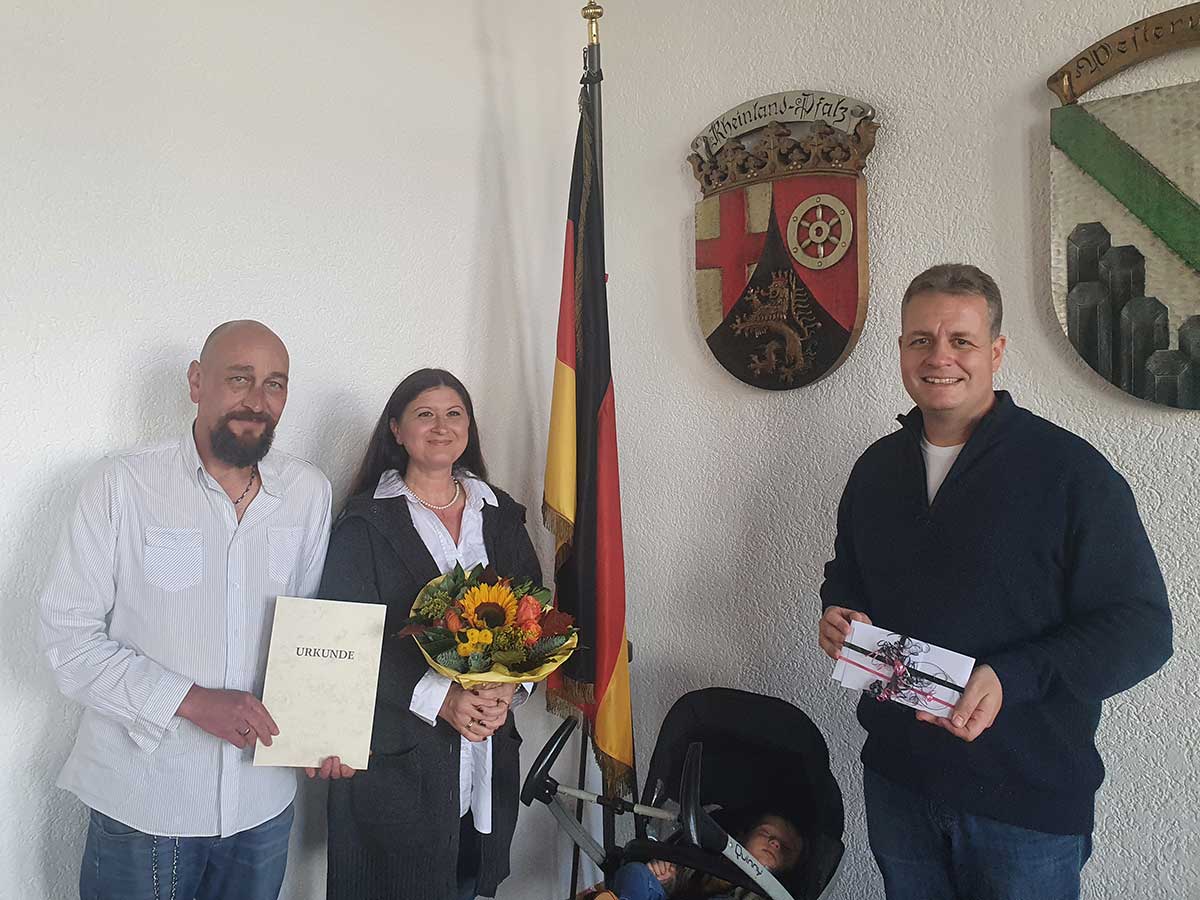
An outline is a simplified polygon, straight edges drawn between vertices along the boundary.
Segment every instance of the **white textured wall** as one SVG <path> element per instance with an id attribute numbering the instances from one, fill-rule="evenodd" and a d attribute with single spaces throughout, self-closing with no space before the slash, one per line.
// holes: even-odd
<path id="1" fill-rule="evenodd" d="M 1056 101 L 1043 85 L 1048 74 L 1089 43 L 1164 6 L 1126 0 L 1024 0 L 914 3 L 758 0 L 732 4 L 659 1 L 612 13 L 606 39 L 607 205 L 618 396 L 633 637 L 641 652 L 634 673 L 640 747 L 649 747 L 656 723 L 678 692 L 710 682 L 775 693 L 807 708 L 827 736 L 847 801 L 849 844 L 844 896 L 869 899 L 883 893 L 866 845 L 853 699 L 828 685 L 828 664 L 812 646 L 821 568 L 831 551 L 835 506 L 854 459 L 909 404 L 897 374 L 898 299 L 913 274 L 948 258 L 973 262 L 995 274 L 1005 295 L 1009 349 L 1000 383 L 1024 405 L 1082 434 L 1109 455 L 1133 486 L 1170 589 L 1177 623 L 1177 654 L 1161 675 L 1108 704 L 1100 741 L 1110 775 L 1100 794 L 1095 855 L 1085 871 L 1088 898 L 1194 898 L 1200 890 L 1200 763 L 1195 681 L 1200 613 L 1197 535 L 1200 530 L 1200 415 L 1144 405 L 1101 381 L 1071 349 L 1049 305 L 1048 110 Z M 690 139 L 717 114 L 745 99 L 793 87 L 824 88 L 873 103 L 882 124 L 868 167 L 871 307 L 859 346 L 839 372 L 812 387 L 780 395 L 752 390 L 731 378 L 711 359 L 695 324 L 691 292 L 693 179 L 683 161 Z M 1200 77 L 1200 53 L 1193 51 L 1145 65 L 1103 88 L 1120 93 Z M 662 624 L 675 616 L 687 623 L 680 636 Z M 710 663 L 711 647 L 733 647 Z"/>
<path id="2" fill-rule="evenodd" d="M 5 311 L 0 346 L 0 455 L 5 489 L 0 494 L 0 710 L 0 809 L 0 899 L 61 900 L 74 893 L 83 835 L 80 804 L 52 784 L 73 739 L 78 711 L 57 694 L 34 645 L 34 600 L 49 552 L 86 464 L 106 451 L 181 433 L 191 419 L 183 372 L 209 328 L 230 317 L 259 317 L 280 332 L 293 356 L 291 397 L 279 431 L 279 445 L 319 464 L 332 478 L 339 503 L 375 418 L 399 378 L 420 365 L 446 365 L 473 387 L 495 478 L 527 504 L 539 503 L 561 252 L 575 108 L 580 21 L 572 8 L 552 14 L 533 0 L 504 3 L 503 16 L 483 17 L 496 3 L 349 2 L 8 4 L 0 13 L 0 292 Z M 304 790 L 285 898 L 324 898 L 323 787 Z M 560 863 L 551 820 L 539 810 L 523 829 L 515 870 L 525 875 Z M 531 754 L 557 721 L 532 708 L 520 713 Z"/>
<path id="3" fill-rule="evenodd" d="M 1023 403 L 1092 439 L 1131 480 L 1167 577 L 1177 621 L 1177 656 L 1161 676 L 1109 704 L 1101 736 L 1110 776 L 1101 794 L 1096 853 L 1086 872 L 1088 897 L 1192 898 L 1197 887 L 1200 728 L 1194 711 L 1200 576 L 1194 554 L 1200 518 L 1200 416 L 1143 405 L 1098 380 L 1068 346 L 1048 303 L 1047 74 L 1088 42 L 1160 7 L 1130 0 L 952 3 L 612 0 L 604 20 L 609 262 L 640 759 L 647 761 L 656 724 L 680 692 L 719 683 L 779 694 L 807 707 L 827 735 L 848 803 L 847 898 L 880 895 L 865 843 L 851 698 L 831 688 L 811 635 L 836 500 L 854 457 L 907 405 L 895 372 L 896 298 L 917 269 L 946 258 L 970 259 L 995 273 L 1007 295 L 1010 350 L 1001 381 Z M 83 835 L 79 806 L 51 784 L 73 738 L 76 711 L 58 696 L 34 648 L 33 599 L 83 466 L 107 450 L 176 434 L 189 416 L 182 371 L 208 327 L 227 317 L 254 315 L 276 326 L 293 353 L 293 388 L 279 443 L 327 469 L 340 498 L 368 427 L 395 381 L 418 364 L 447 364 L 473 387 L 496 480 L 536 508 L 540 487 L 581 26 L 573 3 L 281 3 L 248 4 L 31 3 L 0 10 L 0 293 L 5 312 L 0 344 L 0 580 L 0 763 L 8 774 L 0 783 L 0 897 L 55 900 L 72 896 Z M 751 390 L 723 372 L 702 345 L 691 296 L 693 181 L 683 160 L 693 134 L 729 105 L 794 86 L 825 88 L 871 101 L 883 124 L 869 170 L 872 307 L 859 347 L 839 373 L 809 389 L 777 395 Z M 560 893 L 539 873 L 566 861 L 543 810 L 522 817 L 506 898 L 550 899 Z M 323 897 L 321 790 L 305 789 L 285 897 Z M 1110 94 L 1200 77 L 1196 52 L 1145 65 L 1101 90 Z M 555 722 L 530 708 L 520 713 L 529 759 Z"/>

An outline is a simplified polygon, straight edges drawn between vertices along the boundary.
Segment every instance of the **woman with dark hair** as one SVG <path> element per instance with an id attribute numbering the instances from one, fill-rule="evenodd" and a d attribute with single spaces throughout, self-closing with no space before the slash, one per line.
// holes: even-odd
<path id="1" fill-rule="evenodd" d="M 411 638 L 384 637 L 369 768 L 354 774 L 331 759 L 334 777 L 328 794 L 328 900 L 457 900 L 492 895 L 509 871 L 509 850 L 517 816 L 520 738 L 508 709 L 528 696 L 525 688 L 504 685 L 469 691 L 432 671 Z M 400 630 L 418 592 L 428 581 L 458 565 L 490 564 L 503 576 L 540 581 L 540 568 L 525 526 L 525 509 L 500 489 L 488 484 L 472 402 L 466 389 L 450 372 L 425 368 L 406 377 L 392 394 L 371 437 L 350 498 L 334 527 L 319 596 L 329 599 L 387 604 L 385 635 Z"/>

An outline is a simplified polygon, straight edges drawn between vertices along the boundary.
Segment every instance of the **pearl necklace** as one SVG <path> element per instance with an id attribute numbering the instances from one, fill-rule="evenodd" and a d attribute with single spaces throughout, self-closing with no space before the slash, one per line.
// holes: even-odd
<path id="1" fill-rule="evenodd" d="M 458 479 L 454 478 L 455 491 L 451 500 L 445 504 L 441 505 L 435 505 L 428 502 L 422 498 L 404 481 L 405 485 L 422 506 L 432 511 L 442 511 L 448 509 L 456 503 L 461 493 L 461 485 Z"/>

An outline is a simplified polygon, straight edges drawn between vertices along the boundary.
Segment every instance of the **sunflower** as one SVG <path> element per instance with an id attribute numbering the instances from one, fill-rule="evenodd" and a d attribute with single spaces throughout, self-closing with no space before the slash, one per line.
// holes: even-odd
<path id="1" fill-rule="evenodd" d="M 517 614 L 517 599 L 505 581 L 494 585 L 480 584 L 467 591 L 460 602 L 464 617 L 470 624 L 478 628 L 496 629 L 514 624 Z"/>

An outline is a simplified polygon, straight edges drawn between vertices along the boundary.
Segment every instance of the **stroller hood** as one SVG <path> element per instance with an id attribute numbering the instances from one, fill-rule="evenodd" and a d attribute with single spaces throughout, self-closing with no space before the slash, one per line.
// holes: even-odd
<path id="1" fill-rule="evenodd" d="M 817 897 L 836 869 L 843 852 L 844 811 L 841 792 L 830 770 L 828 748 L 821 733 L 806 714 L 785 700 L 728 688 L 710 688 L 685 694 L 672 706 L 661 727 L 647 774 L 642 801 L 647 805 L 660 805 L 667 800 L 680 801 L 681 777 L 690 743 L 699 741 L 704 747 L 698 795 L 705 807 L 720 806 L 714 817 L 728 834 L 738 836 L 764 813 L 776 813 L 795 823 L 805 837 L 806 851 L 796 871 L 781 879 L 796 897 Z"/>

